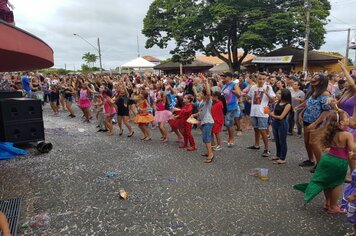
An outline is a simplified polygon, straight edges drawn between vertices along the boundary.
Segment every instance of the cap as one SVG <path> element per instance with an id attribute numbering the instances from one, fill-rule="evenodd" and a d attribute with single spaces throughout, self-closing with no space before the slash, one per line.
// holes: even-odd
<path id="1" fill-rule="evenodd" d="M 227 77 L 234 78 L 235 77 L 233 73 L 229 72 L 226 72 L 222 74 L 221 77 Z"/>

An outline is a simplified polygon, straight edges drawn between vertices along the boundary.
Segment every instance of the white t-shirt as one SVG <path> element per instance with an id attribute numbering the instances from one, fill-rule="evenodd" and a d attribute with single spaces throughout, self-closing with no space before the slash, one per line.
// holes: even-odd
<path id="1" fill-rule="evenodd" d="M 252 101 L 251 106 L 251 111 L 250 116 L 253 117 L 260 117 L 267 118 L 270 116 L 269 115 L 264 113 L 264 107 L 268 106 L 269 102 L 269 98 L 264 94 L 264 90 L 267 89 L 267 86 L 269 87 L 268 95 L 271 97 L 275 97 L 276 96 L 271 86 L 270 85 L 265 85 L 262 87 L 257 87 L 257 84 L 250 89 L 249 96 L 250 97 Z"/>

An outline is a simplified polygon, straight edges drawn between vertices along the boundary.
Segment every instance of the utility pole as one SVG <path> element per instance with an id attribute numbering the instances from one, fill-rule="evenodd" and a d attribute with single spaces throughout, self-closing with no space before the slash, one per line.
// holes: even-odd
<path id="1" fill-rule="evenodd" d="M 310 27 L 310 13 L 311 5 L 310 0 L 305 0 L 305 7 L 307 12 L 306 13 L 306 31 L 304 47 L 304 51 L 303 66 L 303 71 L 305 74 L 308 70 L 308 53 L 309 45 Z"/>
<path id="2" fill-rule="evenodd" d="M 98 47 L 98 52 L 99 56 L 100 68 L 100 72 L 101 74 L 103 70 L 102 65 L 102 59 L 101 52 L 100 41 L 99 36 L 97 41 Z"/>
<path id="3" fill-rule="evenodd" d="M 349 54 L 349 50 L 351 45 L 350 44 L 350 40 L 351 30 L 350 28 L 346 31 L 348 31 L 347 39 L 346 52 L 345 56 L 346 58 L 346 64 L 345 62 L 346 66 L 348 64 Z"/>

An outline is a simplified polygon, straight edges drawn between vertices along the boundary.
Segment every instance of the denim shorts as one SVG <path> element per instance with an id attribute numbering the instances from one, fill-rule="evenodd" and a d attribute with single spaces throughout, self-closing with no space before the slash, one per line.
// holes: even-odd
<path id="1" fill-rule="evenodd" d="M 202 130 L 202 135 L 203 143 L 211 143 L 212 139 L 212 129 L 214 124 L 210 123 L 206 123 L 201 126 Z"/>
<path id="2" fill-rule="evenodd" d="M 268 118 L 260 117 L 251 117 L 251 121 L 252 125 L 255 129 L 264 130 L 268 128 L 268 120 L 269 120 Z"/>
<path id="3" fill-rule="evenodd" d="M 225 116 L 225 125 L 228 129 L 229 128 L 233 127 L 235 122 L 235 118 L 237 118 L 239 114 L 238 110 L 230 110 L 232 111 L 228 111 Z"/>

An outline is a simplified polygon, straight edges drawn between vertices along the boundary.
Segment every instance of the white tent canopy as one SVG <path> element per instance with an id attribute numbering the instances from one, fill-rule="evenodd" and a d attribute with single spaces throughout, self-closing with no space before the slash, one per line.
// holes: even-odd
<path id="1" fill-rule="evenodd" d="M 155 64 L 148 61 L 141 57 L 139 57 L 122 65 L 120 66 L 123 68 L 152 68 L 156 65 Z"/>

